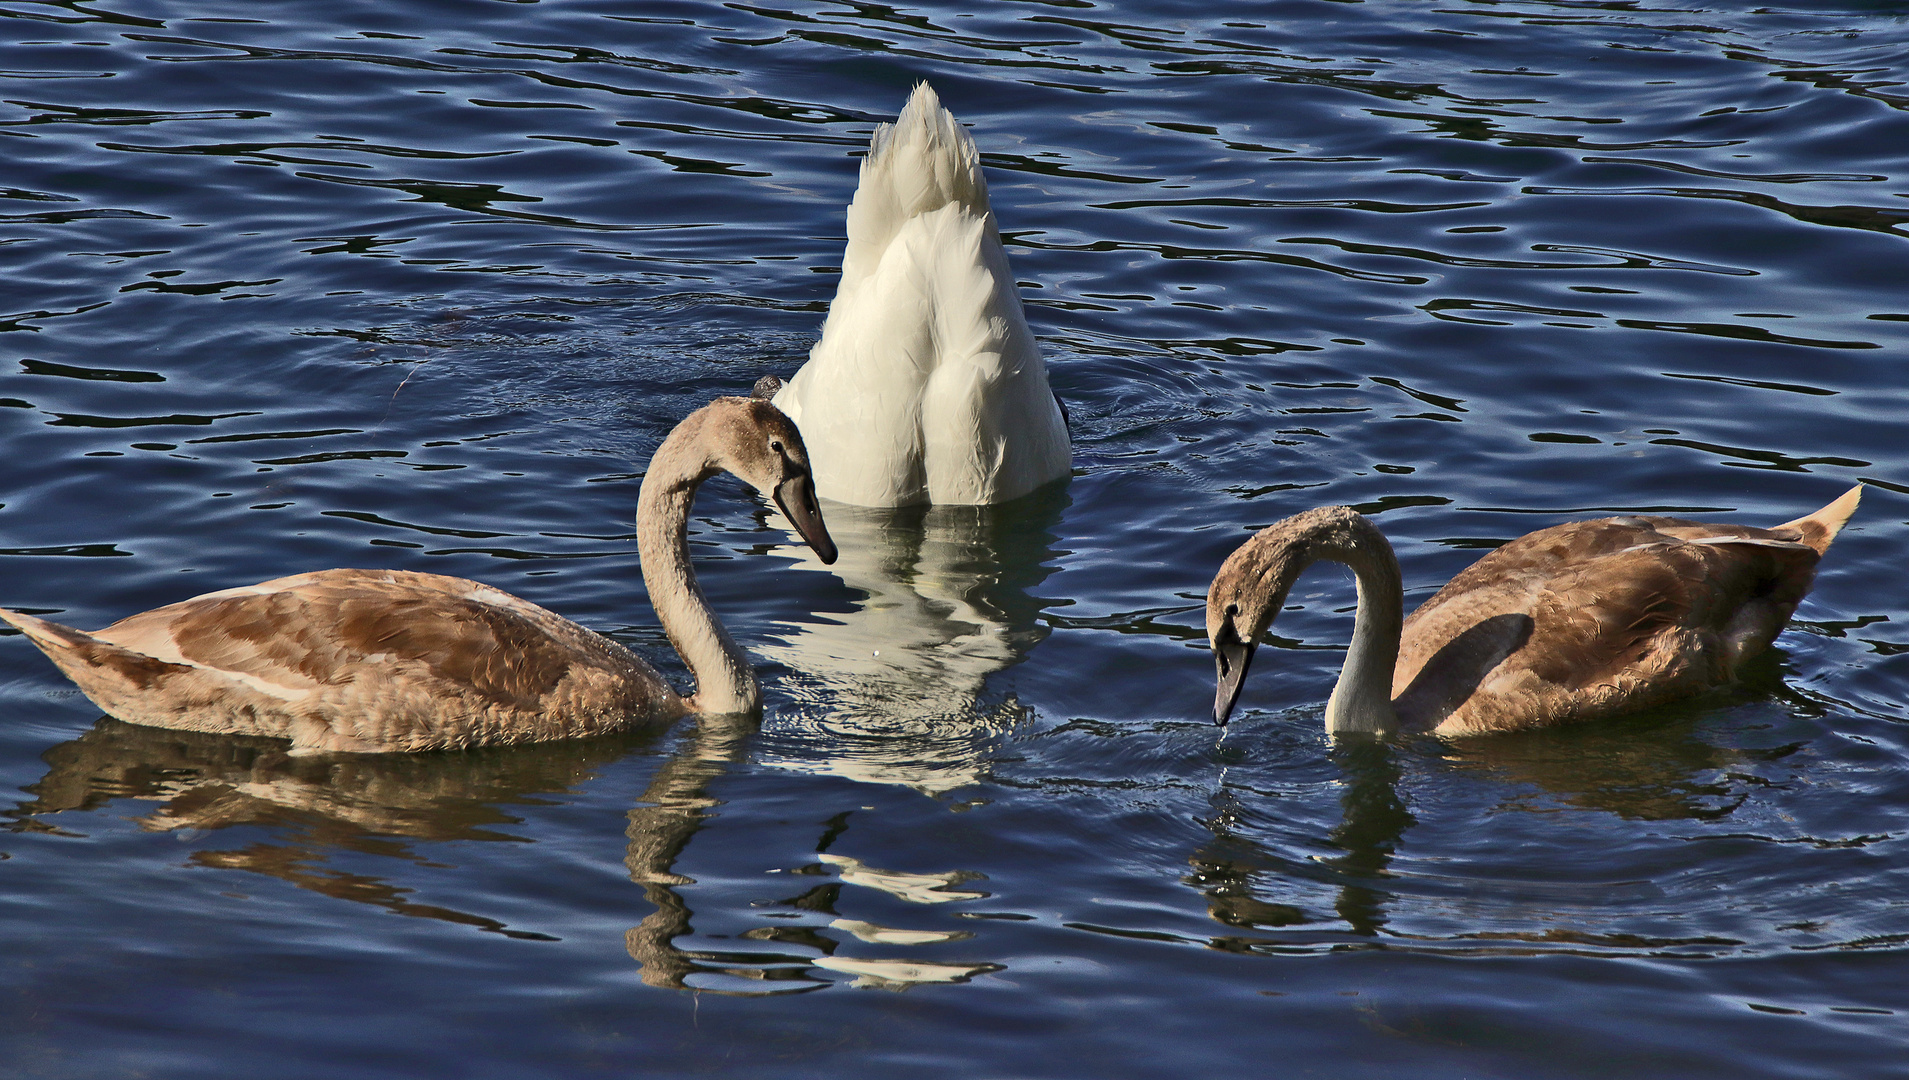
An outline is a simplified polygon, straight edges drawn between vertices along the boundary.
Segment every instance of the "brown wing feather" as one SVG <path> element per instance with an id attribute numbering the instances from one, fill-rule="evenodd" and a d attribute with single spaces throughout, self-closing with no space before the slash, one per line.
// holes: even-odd
<path id="1" fill-rule="evenodd" d="M 285 715 L 257 731 L 292 734 L 296 749 L 412 749 L 545 739 L 605 730 L 651 715 L 673 715 L 682 703 L 650 666 L 627 649 L 533 604 L 472 581 L 411 572 L 338 570 L 314 573 L 213 593 L 129 617 L 93 636 L 121 647 L 238 681 Z M 228 730 L 252 730 L 249 724 L 234 720 Z M 197 719 L 181 725 L 220 730 Z"/>
<path id="2" fill-rule="evenodd" d="M 1504 545 L 1457 576 L 1407 620 L 1395 688 L 1402 717 L 1455 734 L 1562 722 L 1606 716 L 1729 683 L 1745 658 L 1769 643 L 1809 588 L 1818 554 L 1774 531 L 1652 517 L 1600 519 L 1541 530 Z M 1497 624 L 1501 632 L 1481 638 L 1478 627 Z"/>
<path id="3" fill-rule="evenodd" d="M 130 617 L 99 632 L 101 638 L 135 647 L 169 635 L 180 656 L 193 664 L 254 677 L 292 690 L 339 684 L 360 676 L 359 665 L 397 660 L 420 663 L 437 679 L 469 689 L 502 706 L 534 709 L 578 664 L 619 670 L 628 651 L 541 608 L 470 582 L 427 574 L 327 571 L 206 595 Z"/>

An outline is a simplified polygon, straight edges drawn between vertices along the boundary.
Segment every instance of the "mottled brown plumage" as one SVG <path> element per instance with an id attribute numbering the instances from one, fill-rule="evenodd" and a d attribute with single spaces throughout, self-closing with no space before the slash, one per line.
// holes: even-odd
<path id="1" fill-rule="evenodd" d="M 1768 646 L 1809 590 L 1818 561 L 1859 502 L 1860 486 L 1815 513 L 1769 530 L 1658 517 L 1611 518 L 1554 526 L 1509 542 L 1462 572 L 1403 621 L 1399 570 L 1389 544 L 1370 521 L 1344 506 L 1309 511 L 1264 529 L 1227 559 L 1209 592 L 1207 619 L 1220 679 L 1214 714 L 1224 723 L 1259 635 L 1271 624 L 1298 574 L 1319 558 L 1347 563 L 1357 572 L 1360 602 L 1352 647 L 1326 713 L 1329 731 L 1389 731 L 1401 725 L 1448 735 L 1464 735 L 1598 719 L 1694 695 L 1735 682 L 1748 660 Z"/>
<path id="2" fill-rule="evenodd" d="M 527 601 L 473 581 L 409 571 L 331 569 L 203 595 L 130 617 L 92 634 L 0 608 L 0 617 L 26 633 L 101 709 L 123 720 L 162 727 L 290 738 L 293 753 L 413 751 L 586 736 L 694 712 L 751 712 L 759 708 L 760 694 L 746 657 L 711 615 L 690 569 L 685 525 L 695 488 L 716 471 L 730 470 L 772 497 L 826 563 L 835 557 L 811 490 L 805 449 L 794 425 L 767 401 L 724 397 L 679 423 L 653 458 L 639 497 L 638 532 L 645 581 L 665 629 L 698 680 L 698 694 L 681 698 L 648 663 L 623 646 Z"/>

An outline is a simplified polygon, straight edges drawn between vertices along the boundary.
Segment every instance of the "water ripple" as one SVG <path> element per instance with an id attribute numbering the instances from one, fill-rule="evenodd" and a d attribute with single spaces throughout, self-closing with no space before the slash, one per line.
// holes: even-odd
<path id="1" fill-rule="evenodd" d="M 729 480 L 706 486 L 689 527 L 704 593 L 761 664 L 769 704 L 759 725 L 708 721 L 601 743 L 389 761 L 289 760 L 271 746 L 99 721 L 19 636 L 3 635 L 6 902 L 6 1059 L 30 1075 L 140 1071 L 162 1054 L 210 1077 L 363 1066 L 365 1045 L 484 1077 L 585 1070 L 821 1076 L 874 1068 L 1064 1076 L 1225 1074 L 1249 1054 L 1320 1074 L 1777 1076 L 1898 1069 L 1905 958 L 1907 612 L 1895 598 L 1909 484 L 1898 357 L 1909 345 L 1904 23 L 1883 4 L 1763 8 L 1525 0 L 1440 5 L 1298 4 L 1207 11 L 1137 0 L 902 6 L 817 0 L 505 4 L 56 0 L 0 5 L 0 251 L 9 271 L 0 329 L 18 363 L 1 372 L 0 602 L 91 627 L 195 593 L 333 565 L 388 567 L 477 577 L 613 635 L 688 682 L 643 592 L 631 518 L 647 455 L 688 408 L 801 365 L 836 287 L 859 155 L 918 79 L 929 79 L 974 135 L 1026 306 L 1074 428 L 1076 474 L 1056 502 L 971 516 L 841 517 L 842 564 L 811 566 L 758 498 Z M 1508 538 L 1571 517 L 1655 512 L 1773 525 L 1861 482 L 1870 489 L 1775 652 L 1741 690 L 1591 730 L 1354 748 L 1325 741 L 1319 715 L 1351 632 L 1352 581 L 1321 567 L 1298 583 L 1231 727 L 1213 727 L 1201 605 L 1212 568 L 1253 529 L 1313 504 L 1352 504 L 1379 518 L 1417 599 Z"/>

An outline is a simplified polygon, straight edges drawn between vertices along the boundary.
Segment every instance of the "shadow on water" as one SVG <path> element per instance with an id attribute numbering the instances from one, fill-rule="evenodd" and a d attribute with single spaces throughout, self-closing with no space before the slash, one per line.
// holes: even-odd
<path id="1" fill-rule="evenodd" d="M 819 988 L 827 983 L 806 976 L 803 966 L 777 966 L 775 960 L 798 965 L 802 958 L 753 954 L 732 956 L 685 951 L 674 944 L 676 938 L 690 933 L 694 913 L 676 887 L 695 883 L 673 868 L 692 838 L 714 814 L 721 801 L 710 794 L 710 785 L 743 756 L 758 725 L 751 717 L 698 717 L 681 750 L 662 764 L 628 816 L 625 864 L 632 881 L 639 885 L 655 911 L 625 935 L 626 949 L 641 966 L 641 980 L 650 987 L 689 989 L 688 977 L 712 968 L 732 977 L 793 982 L 788 988 L 765 989 L 762 993 Z"/>
<path id="2" fill-rule="evenodd" d="M 1715 746 L 1697 735 L 1700 717 L 1687 715 L 1677 719 L 1645 717 L 1620 721 L 1607 730 L 1516 733 L 1494 737 L 1489 745 L 1457 744 L 1447 749 L 1446 760 L 1452 766 L 1525 791 L 1510 796 L 1512 806 L 1547 803 L 1605 812 L 1629 821 L 1718 821 L 1729 817 L 1750 795 L 1741 785 L 1716 778 L 1740 766 L 1779 761 L 1802 748 L 1803 743 L 1757 748 Z"/>
<path id="3" fill-rule="evenodd" d="M 1003 505 L 870 508 L 830 503 L 824 512 L 842 555 L 828 571 L 861 595 L 851 610 L 815 612 L 809 621 L 781 630 L 759 651 L 791 670 L 781 685 L 794 702 L 782 710 L 766 759 L 797 770 L 835 774 L 861 781 L 909 785 L 933 794 L 978 781 L 992 746 L 1026 720 L 1026 711 L 1013 696 L 990 698 L 988 677 L 1022 661 L 1049 631 L 1038 619 L 1045 602 L 1030 594 L 1053 570 L 1057 523 L 1071 501 L 1060 486 Z M 812 570 L 824 570 L 807 549 L 795 545 L 778 551 Z"/>

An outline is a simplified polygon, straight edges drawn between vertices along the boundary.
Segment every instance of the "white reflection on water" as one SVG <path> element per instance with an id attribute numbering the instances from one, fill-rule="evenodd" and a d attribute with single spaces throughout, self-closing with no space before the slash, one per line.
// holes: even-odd
<path id="1" fill-rule="evenodd" d="M 833 573 L 863 596 L 849 612 L 816 612 L 808 622 L 783 627 L 758 651 L 791 670 L 782 685 L 795 702 L 778 713 L 762 759 L 779 766 L 870 782 L 909 785 L 932 795 L 979 781 L 993 747 L 1024 720 L 1025 711 L 1012 696 L 989 698 L 988 677 L 1023 660 L 1049 631 L 1037 620 L 1043 603 L 1028 592 L 1046 578 L 1059 555 L 1053 530 L 1068 502 L 1064 490 L 1051 489 L 1002 506 L 867 508 L 827 502 L 823 515 L 841 553 L 837 563 L 825 569 L 807 548 L 793 543 L 776 552 L 812 570 Z"/>
<path id="2" fill-rule="evenodd" d="M 817 856 L 821 862 L 837 867 L 841 880 L 847 883 L 874 888 L 911 903 L 930 904 L 986 898 L 988 893 L 954 888 L 958 884 L 975 876 L 970 872 L 954 871 L 935 874 L 906 873 L 872 868 L 849 856 L 823 853 Z"/>
<path id="3" fill-rule="evenodd" d="M 851 985 L 858 988 L 901 990 L 920 983 L 964 983 L 976 975 L 1002 970 L 1002 966 L 993 964 L 940 964 L 898 960 L 862 960 L 825 956 L 814 960 L 815 966 L 859 976 Z"/>

